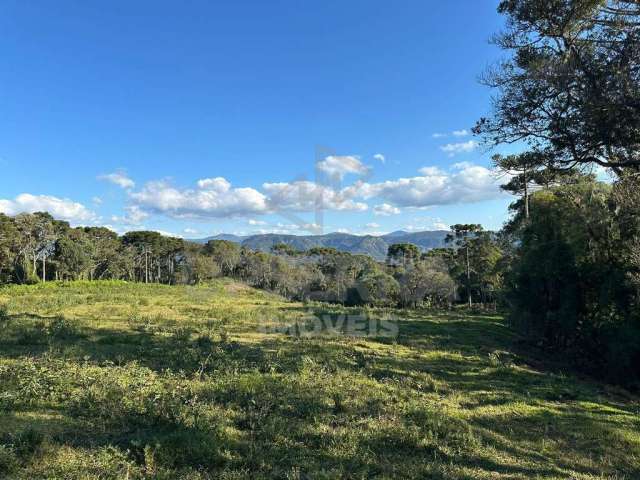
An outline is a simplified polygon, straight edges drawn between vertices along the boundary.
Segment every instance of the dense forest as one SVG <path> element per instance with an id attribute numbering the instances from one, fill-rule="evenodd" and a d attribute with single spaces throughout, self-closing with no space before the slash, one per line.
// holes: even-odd
<path id="1" fill-rule="evenodd" d="M 509 144 L 522 146 L 522 154 L 493 156 L 494 168 L 505 175 L 504 189 L 516 195 L 509 221 L 500 232 L 487 232 L 479 225 L 453 225 L 446 247 L 423 252 L 410 243 L 390 245 L 385 263 L 321 246 L 300 252 L 286 245 L 275 245 L 271 253 L 257 252 L 228 241 L 216 240 L 200 245 L 150 232 L 131 232 L 121 237 L 104 228 L 73 228 L 45 213 L 0 216 L 0 281 L 19 283 L 75 279 L 123 279 L 127 281 L 196 284 L 222 275 L 241 279 L 256 287 L 273 290 L 293 299 L 307 299 L 356 305 L 418 306 L 451 307 L 454 303 L 507 310 L 511 325 L 529 341 L 567 355 L 580 367 L 609 380 L 637 387 L 640 381 L 640 6 L 637 1 L 503 0 L 498 10 L 508 18 L 506 30 L 493 39 L 510 57 L 484 75 L 483 81 L 495 91 L 492 115 L 478 121 L 473 131 L 489 147 Z M 602 183 L 593 172 L 608 171 L 611 180 Z"/>

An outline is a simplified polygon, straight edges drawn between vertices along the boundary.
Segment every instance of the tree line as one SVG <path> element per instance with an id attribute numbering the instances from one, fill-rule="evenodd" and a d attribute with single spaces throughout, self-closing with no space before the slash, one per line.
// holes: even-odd
<path id="1" fill-rule="evenodd" d="M 301 252 L 286 244 L 275 245 L 269 253 L 251 250 L 231 241 L 212 240 L 203 245 L 149 231 L 134 231 L 121 236 L 104 227 L 72 227 L 66 222 L 56 220 L 46 212 L 10 216 L 0 214 L 0 282 L 26 284 L 59 280 L 103 280 L 114 279 L 134 282 L 176 284 L 196 284 L 224 276 L 238 279 L 258 288 L 267 289 L 296 300 L 313 300 L 354 305 L 368 305 L 414 307 L 421 305 L 450 306 L 463 295 L 469 302 L 487 304 L 496 302 L 500 279 L 497 267 L 501 252 L 496 236 L 477 225 L 455 225 L 449 240 L 450 247 L 423 253 L 416 245 L 406 243 L 390 245 L 386 262 L 379 262 L 366 255 L 356 255 L 321 246 Z"/>

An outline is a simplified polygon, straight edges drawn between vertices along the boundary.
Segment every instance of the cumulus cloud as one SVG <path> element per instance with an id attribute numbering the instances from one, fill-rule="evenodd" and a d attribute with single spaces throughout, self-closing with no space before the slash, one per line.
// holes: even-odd
<path id="1" fill-rule="evenodd" d="M 469 153 L 475 150 L 478 147 L 479 143 L 473 140 L 468 140 L 470 141 L 459 143 L 451 143 L 441 146 L 440 148 L 443 152 L 448 153 L 450 157 L 462 153 Z"/>
<path id="2" fill-rule="evenodd" d="M 379 161 L 384 164 L 386 160 L 385 156 L 382 154 L 378 153 L 373 156 L 374 159 Z"/>
<path id="3" fill-rule="evenodd" d="M 104 202 L 103 201 L 100 197 L 95 196 L 92 198 L 92 202 L 96 205 L 100 205 Z"/>
<path id="4" fill-rule="evenodd" d="M 203 179 L 197 182 L 197 189 L 178 189 L 164 181 L 156 181 L 147 183 L 141 191 L 130 193 L 130 199 L 140 208 L 150 212 L 164 214 L 174 218 L 215 218 L 267 213 L 267 197 L 253 188 L 232 188 L 230 183 L 223 177 Z"/>
<path id="5" fill-rule="evenodd" d="M 437 139 L 438 138 L 443 138 L 449 136 L 445 133 L 436 133 L 432 134 L 432 137 Z"/>
<path id="6" fill-rule="evenodd" d="M 308 181 L 297 181 L 295 182 L 267 183 L 263 184 L 263 189 L 267 195 L 269 207 L 273 211 L 313 211 L 317 209 L 324 209 L 342 211 L 366 211 L 368 207 L 365 203 L 353 201 L 348 189 L 337 191 L 329 187 Z"/>
<path id="7" fill-rule="evenodd" d="M 462 170 L 470 167 L 474 165 L 470 162 L 464 161 L 462 162 L 454 163 L 451 168 L 455 170 Z"/>
<path id="8" fill-rule="evenodd" d="M 373 209 L 374 214 L 378 216 L 387 216 L 400 214 L 401 210 L 398 208 L 386 203 L 382 203 L 384 204 L 376 205 Z"/>
<path id="9" fill-rule="evenodd" d="M 484 167 L 472 165 L 467 165 L 452 173 L 447 173 L 437 168 L 427 167 L 421 169 L 422 176 L 394 180 L 373 184 L 362 184 L 359 188 L 360 194 L 365 198 L 374 197 L 383 199 L 389 204 L 404 207 L 415 207 L 420 208 L 441 205 L 482 201 L 496 198 L 502 194 L 499 189 L 500 181 L 492 171 Z"/>
<path id="10" fill-rule="evenodd" d="M 167 231 L 163 230 L 155 229 L 157 230 L 151 230 L 159 234 L 166 237 L 179 238 L 183 238 L 183 236 L 182 235 Z"/>
<path id="11" fill-rule="evenodd" d="M 369 171 L 369 167 L 364 165 L 357 156 L 328 156 L 323 160 L 318 162 L 317 167 L 319 170 L 331 176 L 341 179 L 347 174 L 355 174 L 364 175 Z"/>
<path id="12" fill-rule="evenodd" d="M 255 219 L 261 215 L 277 213 L 284 214 L 310 212 L 321 210 L 344 211 L 365 211 L 369 208 L 367 201 L 375 198 L 377 203 L 373 208 L 374 214 L 380 216 L 401 214 L 401 208 L 426 209 L 439 205 L 475 202 L 497 198 L 502 194 L 499 189 L 500 181 L 489 169 L 466 162 L 458 162 L 446 171 L 434 166 L 425 166 L 419 170 L 419 175 L 407 178 L 399 178 L 377 183 L 370 183 L 360 180 L 341 189 L 304 180 L 285 182 L 264 183 L 259 189 L 233 187 L 230 182 L 221 177 L 200 179 L 193 188 L 178 188 L 165 181 L 148 182 L 140 191 L 129 192 L 130 206 L 126 216 L 116 220 L 141 223 L 149 214 L 161 214 L 174 218 L 188 218 L 205 219 L 231 217 L 246 217 L 250 226 L 270 226 L 265 221 Z"/>
<path id="13" fill-rule="evenodd" d="M 198 234 L 199 232 L 198 230 L 191 228 L 185 228 L 183 231 L 184 233 L 189 234 Z"/>
<path id="14" fill-rule="evenodd" d="M 412 219 L 412 223 L 405 226 L 403 229 L 410 232 L 425 231 L 442 230 L 449 231 L 449 225 L 443 221 L 444 220 L 438 217 L 417 217 Z"/>
<path id="15" fill-rule="evenodd" d="M 124 208 L 125 212 L 126 212 L 124 216 L 117 216 L 115 215 L 111 217 L 111 221 L 118 223 L 124 223 L 124 224 L 137 226 L 141 225 L 143 221 L 149 217 L 149 214 L 136 205 L 132 205 Z"/>
<path id="16" fill-rule="evenodd" d="M 94 221 L 97 217 L 94 213 L 81 204 L 68 199 L 63 199 L 52 196 L 23 193 L 17 196 L 14 200 L 0 199 L 0 212 L 9 215 L 15 215 L 21 213 L 47 212 L 57 219 L 68 221 L 72 223 L 78 223 Z"/>
<path id="17" fill-rule="evenodd" d="M 231 184 L 227 180 L 222 177 L 217 177 L 213 178 L 207 178 L 198 180 L 197 184 L 199 189 L 206 190 L 210 190 L 219 192 L 223 193 L 229 191 L 231 188 Z"/>
<path id="18" fill-rule="evenodd" d="M 369 223 L 368 222 L 365 226 L 365 228 L 370 229 L 375 229 L 380 228 L 380 224 L 373 222 Z"/>
<path id="19" fill-rule="evenodd" d="M 124 171 L 119 171 L 112 173 L 99 176 L 98 179 L 109 182 L 118 186 L 124 189 L 131 189 L 135 187 L 135 182 L 130 178 L 127 175 Z"/>
<path id="20" fill-rule="evenodd" d="M 309 181 L 270 183 L 263 184 L 261 191 L 251 188 L 235 188 L 223 177 L 200 179 L 196 188 L 180 189 L 165 181 L 148 182 L 140 191 L 130 192 L 129 197 L 133 205 L 141 212 L 163 214 L 173 218 L 197 218 L 201 219 L 258 215 L 281 212 L 305 212 L 323 209 L 342 211 L 365 211 L 368 207 L 366 203 L 354 201 L 345 190 L 338 190 Z M 256 226 L 265 223 L 251 218 L 248 224 Z"/>
<path id="21" fill-rule="evenodd" d="M 423 167 L 418 171 L 422 174 L 426 176 L 435 176 L 446 175 L 440 168 L 436 167 Z"/>
<path id="22" fill-rule="evenodd" d="M 264 221 L 264 228 L 257 229 L 252 233 L 257 234 L 297 234 L 301 232 L 311 232 L 315 234 L 320 233 L 321 227 L 314 223 L 291 223 L 287 224 L 279 222 L 275 224 L 269 224 Z"/>

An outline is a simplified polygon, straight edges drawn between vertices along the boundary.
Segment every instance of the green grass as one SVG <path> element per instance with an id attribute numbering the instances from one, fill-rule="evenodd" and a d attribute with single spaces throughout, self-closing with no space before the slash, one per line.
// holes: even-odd
<path id="1" fill-rule="evenodd" d="M 0 289 L 0 346 L 0 478 L 227 479 L 445 478 L 458 479 L 640 479 L 640 402 L 627 392 L 575 376 L 537 350 L 526 351 L 497 315 L 440 314 L 423 311 L 363 310 L 295 303 L 227 280 L 200 287 L 142 285 L 108 282 L 16 286 Z M 310 314 L 363 314 L 372 318 L 398 318 L 398 338 L 331 335 L 305 338 L 262 328 L 305 319 Z"/>

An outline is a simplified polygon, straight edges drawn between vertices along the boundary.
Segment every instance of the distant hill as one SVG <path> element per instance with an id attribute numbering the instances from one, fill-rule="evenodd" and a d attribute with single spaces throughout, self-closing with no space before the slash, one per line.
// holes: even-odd
<path id="1" fill-rule="evenodd" d="M 397 243 L 413 243 L 425 251 L 443 246 L 447 231 L 433 231 L 413 232 L 397 231 L 381 236 L 366 235 L 362 236 L 340 233 L 333 233 L 322 235 L 305 235 L 261 234 L 244 237 L 228 234 L 223 234 L 193 241 L 199 243 L 205 243 L 210 240 L 226 240 L 235 242 L 253 250 L 269 252 L 273 246 L 280 243 L 289 245 L 297 250 L 304 251 L 314 247 L 330 247 L 353 254 L 365 254 L 382 261 L 385 257 L 390 244 Z"/>
<path id="2" fill-rule="evenodd" d="M 223 240 L 230 241 L 238 243 L 241 243 L 246 237 L 229 234 L 219 234 L 214 236 L 208 237 L 201 239 L 195 239 L 191 240 L 192 242 L 204 244 L 211 240 Z"/>

